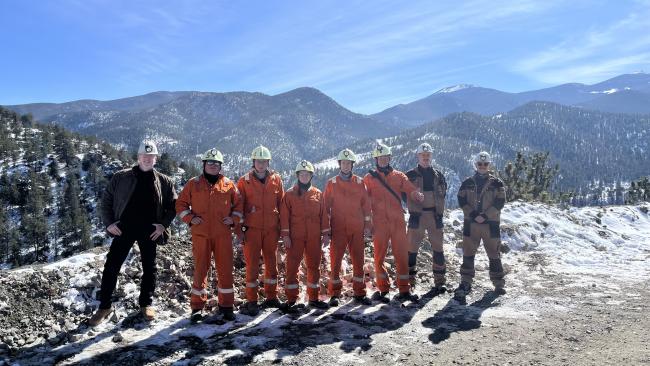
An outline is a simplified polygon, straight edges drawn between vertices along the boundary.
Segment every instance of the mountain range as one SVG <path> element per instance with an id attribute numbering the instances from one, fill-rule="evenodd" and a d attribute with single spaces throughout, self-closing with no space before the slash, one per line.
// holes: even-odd
<path id="1" fill-rule="evenodd" d="M 533 101 L 543 101 L 607 112 L 641 114 L 650 114 L 650 74 L 642 73 L 624 74 L 597 84 L 589 85 L 577 83 L 570 83 L 543 89 L 514 93 L 507 92 L 465 84 L 444 88 L 429 96 L 407 104 L 401 104 L 372 115 L 374 119 L 410 126 L 416 126 L 455 112 L 472 112 L 485 115 L 507 112 L 517 107 Z"/>
<path id="2" fill-rule="evenodd" d="M 332 166 L 327 163 L 342 147 L 351 147 L 358 152 L 369 152 L 377 138 L 394 145 L 409 158 L 394 157 L 396 166 L 402 168 L 412 163 L 412 152 L 420 141 L 430 141 L 434 146 L 438 165 L 460 177 L 470 170 L 469 155 L 479 149 L 491 151 L 500 164 L 514 157 L 516 151 L 551 151 L 552 162 L 561 164 L 563 173 L 558 182 L 560 186 L 574 188 L 596 180 L 631 180 L 648 173 L 648 165 L 642 157 L 647 150 L 648 115 L 650 111 L 650 73 L 624 74 L 594 85 L 571 83 L 533 91 L 511 93 L 469 85 L 458 85 L 442 89 L 427 97 L 408 104 L 395 106 L 369 116 L 351 112 L 317 89 L 305 87 L 272 96 L 254 92 L 158 92 L 110 101 L 85 100 L 58 104 L 28 104 L 7 107 L 19 113 L 31 113 L 43 122 L 59 125 L 85 135 L 92 135 L 133 151 L 142 137 L 150 137 L 159 142 L 162 150 L 181 160 L 193 159 L 199 153 L 216 145 L 226 156 L 225 169 L 227 175 L 236 176 L 250 168 L 250 152 L 256 145 L 263 144 L 271 148 L 274 158 L 271 166 L 289 176 L 297 161 L 307 159 L 318 162 L 320 167 Z"/>

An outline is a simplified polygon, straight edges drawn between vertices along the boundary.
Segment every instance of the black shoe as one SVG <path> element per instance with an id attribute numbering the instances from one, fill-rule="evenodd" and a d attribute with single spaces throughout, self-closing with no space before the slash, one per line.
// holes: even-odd
<path id="1" fill-rule="evenodd" d="M 197 323 L 200 322 L 203 318 L 204 317 L 203 310 L 201 309 L 193 309 L 190 317 L 190 321 L 193 323 Z"/>
<path id="2" fill-rule="evenodd" d="M 446 289 L 445 285 L 438 285 L 440 286 L 435 286 L 432 290 L 433 295 L 435 296 L 443 294 L 447 292 L 447 287 Z"/>
<path id="3" fill-rule="evenodd" d="M 495 294 L 501 296 L 501 295 L 505 295 L 507 291 L 502 287 L 496 287 L 494 291 Z"/>
<path id="4" fill-rule="evenodd" d="M 231 307 L 223 307 L 219 306 L 219 313 L 221 313 L 224 319 L 228 321 L 233 321 L 236 319 L 234 313 L 233 308 Z"/>
<path id="5" fill-rule="evenodd" d="M 375 292 L 374 292 L 371 298 L 372 301 L 378 301 L 384 303 L 389 303 L 390 301 L 390 299 L 386 296 L 390 293 L 388 292 L 383 292 L 377 291 Z"/>
<path id="6" fill-rule="evenodd" d="M 318 309 L 328 309 L 329 307 L 328 303 L 325 302 L 320 300 L 312 300 L 314 301 L 309 301 L 308 304 L 311 307 Z"/>
<path id="7" fill-rule="evenodd" d="M 282 304 L 277 308 L 281 311 L 285 313 L 288 313 L 291 307 L 295 305 L 295 301 L 290 302 L 288 301 Z"/>
<path id="8" fill-rule="evenodd" d="M 328 304 L 330 307 L 335 307 L 339 306 L 339 300 L 338 296 L 332 296 L 329 301 Z"/>
<path id="9" fill-rule="evenodd" d="M 394 300 L 396 300 L 400 302 L 407 302 L 405 301 L 418 302 L 419 300 L 419 296 L 414 294 L 412 294 L 409 292 L 404 292 L 396 295 L 395 294 Z"/>
<path id="10" fill-rule="evenodd" d="M 454 292 L 454 299 L 460 303 L 463 304 L 467 303 L 466 302 L 466 298 L 467 294 L 471 292 L 471 286 L 469 283 L 465 282 L 461 282 Z"/>
<path id="11" fill-rule="evenodd" d="M 282 305 L 282 303 L 276 298 L 272 299 L 266 299 L 262 304 L 263 307 L 266 308 L 280 308 Z"/>
<path id="12" fill-rule="evenodd" d="M 240 313 L 252 316 L 257 316 L 259 313 L 259 305 L 255 302 L 247 302 L 241 306 L 240 309 Z"/>
<path id="13" fill-rule="evenodd" d="M 363 295 L 358 295 L 360 296 L 354 296 L 354 299 L 356 303 L 363 305 L 371 305 L 372 303 L 372 302 L 367 296 Z"/>

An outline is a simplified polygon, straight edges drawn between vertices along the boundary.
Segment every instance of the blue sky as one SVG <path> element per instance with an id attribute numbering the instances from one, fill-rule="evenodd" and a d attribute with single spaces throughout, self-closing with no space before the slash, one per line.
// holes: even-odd
<path id="1" fill-rule="evenodd" d="M 0 104 L 18 104 L 34 102 L 60 102 L 81 99 L 115 99 L 159 90 L 252 91 L 275 94 L 303 86 L 317 87 L 347 108 L 360 113 L 374 113 L 396 104 L 409 102 L 426 96 L 445 86 L 466 83 L 513 92 L 535 89 L 567 82 L 595 83 L 623 73 L 641 71 L 650 72 L 650 1 L 483 1 L 125 1 L 109 0 L 13 1 L 2 1 L 0 16 L 1 71 Z"/>

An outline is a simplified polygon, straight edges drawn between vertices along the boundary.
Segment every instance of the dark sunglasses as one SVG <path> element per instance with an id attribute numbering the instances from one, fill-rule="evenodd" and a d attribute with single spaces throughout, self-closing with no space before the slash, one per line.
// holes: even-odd
<path id="1" fill-rule="evenodd" d="M 221 166 L 221 163 L 217 161 L 205 161 L 206 165 L 215 166 L 215 165 L 217 166 Z"/>
<path id="2" fill-rule="evenodd" d="M 487 166 L 485 167 L 489 166 L 490 163 L 488 162 L 477 162 L 476 165 L 479 166 Z"/>

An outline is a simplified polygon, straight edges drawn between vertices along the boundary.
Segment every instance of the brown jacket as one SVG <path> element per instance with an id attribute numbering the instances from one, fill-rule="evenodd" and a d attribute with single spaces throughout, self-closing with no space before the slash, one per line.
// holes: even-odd
<path id="1" fill-rule="evenodd" d="M 119 171 L 113 175 L 105 191 L 101 201 L 100 212 L 103 223 L 107 226 L 119 221 L 129 201 L 137 183 L 137 179 L 132 167 Z M 157 203 L 155 207 L 157 222 L 166 228 L 171 224 L 175 216 L 175 201 L 177 197 L 172 178 L 159 172 L 154 169 L 154 186 L 156 191 Z M 170 234 L 167 228 L 164 233 L 166 239 Z"/>
<path id="2" fill-rule="evenodd" d="M 463 209 L 465 220 L 469 220 L 473 221 L 477 216 L 483 215 L 486 221 L 495 222 L 500 222 L 500 213 L 505 203 L 505 187 L 502 181 L 498 178 L 490 173 L 484 186 L 481 192 L 478 192 L 477 184 L 474 176 L 466 178 L 461 185 L 458 195 L 459 206 Z"/>
<path id="3" fill-rule="evenodd" d="M 438 169 L 433 169 L 434 176 L 433 187 L 433 191 L 435 212 L 439 215 L 444 214 L 445 204 L 445 200 L 447 188 L 447 184 L 444 176 Z M 424 182 L 420 171 L 417 167 L 405 173 L 411 183 L 422 192 L 424 192 L 423 184 Z M 422 202 L 418 202 L 414 200 L 408 195 L 407 204 L 409 213 L 421 213 L 424 207 Z"/>

